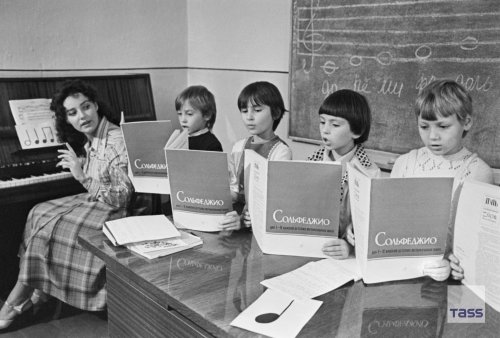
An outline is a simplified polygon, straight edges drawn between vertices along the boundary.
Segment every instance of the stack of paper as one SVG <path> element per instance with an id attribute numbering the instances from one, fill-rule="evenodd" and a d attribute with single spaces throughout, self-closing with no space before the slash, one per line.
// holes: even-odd
<path id="1" fill-rule="evenodd" d="M 137 244 L 132 244 L 126 245 L 130 250 L 149 259 L 151 259 L 168 255 L 194 247 L 203 243 L 202 239 L 194 235 L 184 231 L 180 231 L 181 236 L 173 238 L 160 240 L 149 241 Z"/>
<path id="2" fill-rule="evenodd" d="M 163 215 L 149 215 L 147 216 L 134 216 L 105 222 L 103 228 L 103 232 L 114 245 L 122 245 L 147 241 L 167 239 L 182 236 L 172 222 Z"/>

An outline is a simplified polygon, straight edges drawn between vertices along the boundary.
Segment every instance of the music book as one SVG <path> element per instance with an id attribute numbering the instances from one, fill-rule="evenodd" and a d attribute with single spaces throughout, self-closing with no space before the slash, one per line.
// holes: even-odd
<path id="1" fill-rule="evenodd" d="M 220 231 L 220 222 L 226 213 L 232 211 L 232 200 L 230 192 L 228 168 L 227 154 L 222 152 L 165 149 L 169 174 L 172 211 L 174 222 L 177 227 L 201 231 Z"/>
<path id="2" fill-rule="evenodd" d="M 465 180 L 459 198 L 454 228 L 453 254 L 459 259 L 461 266 L 464 270 L 464 278 L 461 282 L 467 286 L 483 285 L 485 290 L 485 297 L 474 288 L 470 287 L 472 291 L 484 301 L 500 313 L 500 282 L 498 278 L 500 271 L 499 261 L 500 255 L 500 186 L 469 180 Z"/>
<path id="3" fill-rule="evenodd" d="M 22 149 L 31 149 L 56 146 L 63 144 L 58 141 L 55 125 L 55 113 L 50 110 L 51 99 L 39 98 L 40 99 L 9 100 L 9 104 L 15 123 L 16 132 Z"/>
<path id="4" fill-rule="evenodd" d="M 289 161 L 269 161 L 252 150 L 245 150 L 245 167 L 250 169 L 249 177 L 248 206 L 251 218 L 253 234 L 262 252 L 270 254 L 317 257 L 327 257 L 322 251 L 323 244 L 333 238 L 338 237 L 341 190 L 341 182 L 342 168 L 341 164 L 333 162 Z"/>
<path id="5" fill-rule="evenodd" d="M 171 221 L 164 215 L 147 215 L 145 216 L 132 216 L 105 222 L 103 226 L 103 232 L 114 245 L 121 245 L 146 241 L 166 239 L 180 236 L 179 232 Z"/>
<path id="6" fill-rule="evenodd" d="M 448 177 L 408 178 L 369 178 L 355 166 L 348 162 L 351 213 L 355 236 L 355 246 L 356 258 L 365 283 L 376 283 L 389 281 L 415 278 L 423 276 L 423 265 L 433 260 L 442 260 L 445 249 L 450 219 L 453 178 Z"/>
<path id="7" fill-rule="evenodd" d="M 138 244 L 131 244 L 127 245 L 127 248 L 136 253 L 146 258 L 151 259 L 168 255 L 188 249 L 202 244 L 203 242 L 201 238 L 185 231 L 180 231 L 180 236 L 178 237 L 143 242 Z"/>
<path id="8" fill-rule="evenodd" d="M 164 121 L 156 121 L 126 122 L 121 125 L 129 160 L 129 176 L 137 192 L 169 194 L 168 172 L 164 152 L 165 147 L 188 149 L 188 139 L 187 130 L 184 131 L 174 130 L 170 120 Z"/>

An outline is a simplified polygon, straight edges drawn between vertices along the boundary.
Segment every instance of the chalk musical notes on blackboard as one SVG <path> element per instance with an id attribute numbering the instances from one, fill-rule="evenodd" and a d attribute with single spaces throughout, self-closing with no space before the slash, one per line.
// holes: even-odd
<path id="1" fill-rule="evenodd" d="M 324 98 L 333 91 L 344 88 L 355 90 L 367 96 L 372 108 L 372 127 L 366 147 L 396 153 L 403 153 L 422 146 L 418 133 L 413 108 L 413 103 L 419 91 L 434 79 L 452 79 L 463 85 L 472 94 L 474 109 L 474 125 L 465 142 L 467 147 L 476 152 L 493 167 L 500 168 L 500 113 L 500 3 L 496 0 L 478 0 L 456 1 L 446 0 L 406 1 L 376 0 L 368 2 L 360 0 L 347 1 L 337 0 L 292 0 L 291 78 L 291 111 L 290 135 L 293 139 L 320 143 L 317 111 Z"/>

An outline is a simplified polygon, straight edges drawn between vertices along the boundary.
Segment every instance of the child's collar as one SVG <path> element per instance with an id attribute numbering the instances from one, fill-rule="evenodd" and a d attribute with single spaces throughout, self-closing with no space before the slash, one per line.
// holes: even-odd
<path id="1" fill-rule="evenodd" d="M 461 159 L 469 153 L 469 151 L 465 146 L 461 146 L 463 147 L 458 151 L 453 154 L 445 155 L 437 155 L 432 152 L 428 147 L 424 147 L 427 151 L 430 157 L 432 157 L 438 159 L 443 159 L 449 161 L 453 161 Z"/>
<path id="2" fill-rule="evenodd" d="M 208 128 L 203 128 L 205 129 L 202 129 L 196 132 L 189 135 L 189 137 L 193 137 L 201 135 L 206 133 L 210 131 L 209 130 Z"/>
<path id="3" fill-rule="evenodd" d="M 345 154 L 344 155 L 340 155 L 335 152 L 335 150 L 331 149 L 327 150 L 327 157 L 333 160 L 333 161 L 337 161 L 341 162 L 348 161 L 353 157 L 355 153 L 357 148 L 358 148 L 356 144 L 355 143 L 354 147 Z"/>
<path id="4" fill-rule="evenodd" d="M 274 135 L 270 138 L 268 139 L 263 139 L 259 137 L 259 139 L 256 139 L 254 135 L 250 137 L 250 142 L 253 144 L 261 144 L 266 143 L 272 141 L 278 137 L 276 134 L 272 134 Z"/>

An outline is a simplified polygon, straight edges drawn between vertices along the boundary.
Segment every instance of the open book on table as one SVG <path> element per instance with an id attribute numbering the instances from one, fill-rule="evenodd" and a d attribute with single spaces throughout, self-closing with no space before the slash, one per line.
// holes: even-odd
<path id="1" fill-rule="evenodd" d="M 121 245 L 146 241 L 167 239 L 180 236 L 179 232 L 171 221 L 164 215 L 148 215 L 146 216 L 132 216 L 105 222 L 103 228 L 103 232 L 114 245 Z"/>
<path id="2" fill-rule="evenodd" d="M 164 150 L 165 148 L 184 149 L 188 149 L 188 137 L 187 130 L 174 130 L 170 120 L 164 121 L 152 121 L 130 122 L 122 123 L 121 126 L 125 142 L 129 160 L 129 176 L 137 192 L 168 194 L 170 193 L 167 167 L 166 163 Z"/>
<path id="3" fill-rule="evenodd" d="M 178 237 L 164 239 L 144 242 L 136 244 L 128 244 L 127 248 L 136 253 L 149 259 L 152 259 L 168 255 L 188 249 L 202 244 L 203 242 L 201 238 L 195 235 L 185 231 L 180 231 L 180 236 Z"/>
<path id="4" fill-rule="evenodd" d="M 227 212 L 232 211 L 232 200 L 230 192 L 227 154 L 221 152 L 165 149 L 170 180 L 171 203 L 174 222 L 177 227 L 201 231 L 220 231 L 220 222 Z"/>
<path id="5" fill-rule="evenodd" d="M 453 178 L 445 177 L 419 178 L 369 178 L 353 165 L 348 163 L 350 198 L 353 225 L 355 236 L 355 245 L 356 257 L 365 283 L 376 283 L 394 280 L 410 279 L 423 276 L 423 270 L 424 264 L 432 260 L 441 260 L 445 251 L 449 227 Z"/>
<path id="6" fill-rule="evenodd" d="M 251 216 L 253 233 L 262 252 L 272 254 L 317 257 L 326 257 L 322 251 L 323 244 L 329 240 L 338 236 L 339 230 L 339 221 L 342 167 L 339 163 L 331 162 L 287 161 L 269 161 L 252 150 L 245 150 L 245 167 L 250 169 L 249 179 L 248 208 Z"/>

